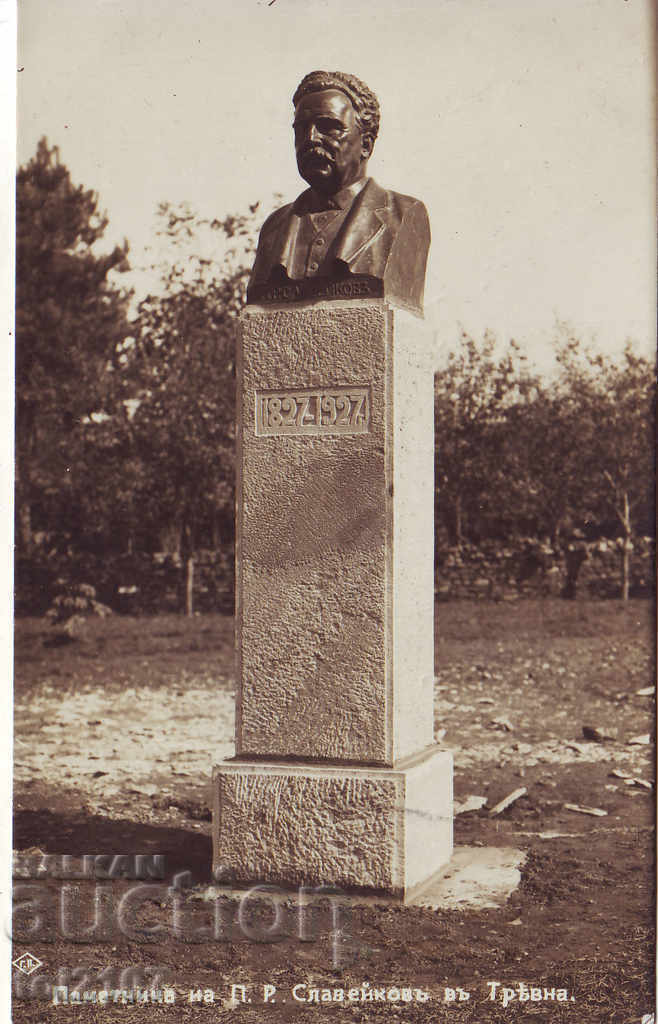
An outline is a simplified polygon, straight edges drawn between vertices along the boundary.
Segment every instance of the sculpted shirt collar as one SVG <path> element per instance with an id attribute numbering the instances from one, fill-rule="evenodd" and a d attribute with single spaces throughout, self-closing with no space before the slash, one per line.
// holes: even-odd
<path id="1" fill-rule="evenodd" d="M 363 190 L 369 179 L 364 177 L 330 196 L 324 196 L 311 189 L 307 190 L 299 196 L 293 205 L 293 212 L 298 215 L 302 215 L 330 210 L 345 210 L 351 205 L 358 194 Z"/>

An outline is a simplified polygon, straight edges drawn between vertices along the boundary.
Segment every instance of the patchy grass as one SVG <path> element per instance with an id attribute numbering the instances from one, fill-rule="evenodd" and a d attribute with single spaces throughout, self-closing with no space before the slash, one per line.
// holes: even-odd
<path id="1" fill-rule="evenodd" d="M 60 692 L 77 693 L 99 688 L 105 691 L 130 687 L 175 688 L 177 678 L 189 685 L 190 678 L 211 688 L 226 686 L 226 680 L 233 678 L 233 618 L 219 615 L 187 617 L 174 615 L 137 618 L 117 615 L 104 619 L 88 618 L 84 637 L 72 644 L 52 648 L 47 645 L 53 631 L 45 619 L 26 618 L 18 620 L 15 641 L 15 694 L 20 697 L 34 692 L 44 685 L 52 685 Z"/>

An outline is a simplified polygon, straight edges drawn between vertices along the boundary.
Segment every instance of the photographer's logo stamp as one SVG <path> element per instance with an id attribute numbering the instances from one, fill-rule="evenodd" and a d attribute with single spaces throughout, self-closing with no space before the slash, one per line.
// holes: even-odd
<path id="1" fill-rule="evenodd" d="M 32 954 L 26 951 L 12 963 L 17 969 L 25 975 L 30 975 L 35 972 L 38 968 L 42 966 L 42 961 Z"/>

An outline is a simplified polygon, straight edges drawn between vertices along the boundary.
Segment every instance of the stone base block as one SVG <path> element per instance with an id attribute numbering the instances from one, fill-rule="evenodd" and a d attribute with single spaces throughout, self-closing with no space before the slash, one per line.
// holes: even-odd
<path id="1" fill-rule="evenodd" d="M 213 770 L 213 869 L 228 869 L 237 883 L 275 883 L 287 887 L 330 885 L 345 889 L 375 890 L 405 899 L 438 872 L 452 854 L 452 754 L 433 748 L 392 768 L 355 767 L 329 764 L 269 763 L 237 760 L 224 762 Z"/>

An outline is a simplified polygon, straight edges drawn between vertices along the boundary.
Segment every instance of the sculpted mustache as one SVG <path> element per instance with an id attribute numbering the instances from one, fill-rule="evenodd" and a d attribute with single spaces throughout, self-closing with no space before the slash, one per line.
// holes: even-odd
<path id="1" fill-rule="evenodd" d="M 302 157 L 305 158 L 312 156 L 319 156 L 331 161 L 333 158 L 332 154 L 321 148 L 316 146 L 310 147 L 303 150 Z"/>

